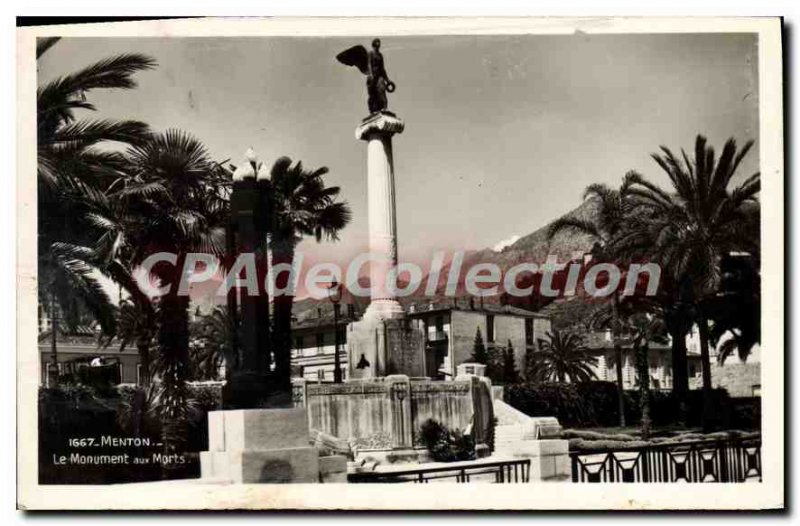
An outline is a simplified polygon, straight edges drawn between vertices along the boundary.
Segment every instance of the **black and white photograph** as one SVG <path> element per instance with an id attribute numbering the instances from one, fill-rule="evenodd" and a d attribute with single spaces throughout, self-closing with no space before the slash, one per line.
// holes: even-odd
<path id="1" fill-rule="evenodd" d="M 473 19 L 189 20 L 19 27 L 19 226 L 17 386 L 19 501 L 26 509 L 764 509 L 784 506 L 783 140 L 781 18 L 633 19 Z"/>

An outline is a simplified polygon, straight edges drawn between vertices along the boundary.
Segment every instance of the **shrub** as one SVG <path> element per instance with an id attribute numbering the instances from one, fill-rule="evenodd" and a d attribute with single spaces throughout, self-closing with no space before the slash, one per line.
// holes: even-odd
<path id="1" fill-rule="evenodd" d="M 761 429 L 761 397 L 749 397 L 747 398 L 739 398 L 731 400 L 730 422 L 730 427 L 737 429 Z"/>
<path id="2" fill-rule="evenodd" d="M 602 381 L 577 383 L 526 383 L 506 387 L 505 400 L 514 407 L 530 416 L 555 416 L 564 427 L 614 427 L 618 425 L 617 389 L 614 383 Z M 725 389 L 713 389 L 712 394 L 713 413 L 716 427 L 734 427 L 744 429 L 758 428 L 760 424 L 760 398 L 750 402 L 737 402 L 732 400 Z M 678 404 L 671 391 L 650 391 L 651 417 L 655 426 L 663 426 L 679 423 L 680 414 Z M 687 400 L 687 425 L 693 427 L 702 426 L 703 390 L 694 390 L 689 392 Z M 626 421 L 631 425 L 636 425 L 641 421 L 640 390 L 625 391 Z"/>
<path id="3" fill-rule="evenodd" d="M 563 426 L 584 426 L 603 425 L 600 417 L 605 416 L 594 409 L 591 395 L 592 391 L 578 386 L 582 384 L 567 384 L 551 383 L 531 384 L 530 383 L 507 386 L 505 396 L 506 401 L 512 406 L 530 416 L 555 416 Z"/>
<path id="4" fill-rule="evenodd" d="M 422 443 L 429 451 L 433 460 L 440 462 L 449 462 L 465 460 L 470 460 L 475 459 L 474 442 L 470 436 L 465 434 L 459 430 L 451 430 L 441 423 L 432 419 L 427 419 L 421 426 L 420 435 Z"/>
<path id="5" fill-rule="evenodd" d="M 678 403 L 671 391 L 650 391 L 651 417 L 653 421 L 653 425 L 662 426 L 678 423 L 680 419 L 680 413 Z M 725 389 L 713 389 L 711 394 L 712 398 L 712 414 L 714 418 L 714 427 L 729 427 L 731 420 L 731 410 L 734 405 Z M 700 427 L 703 423 L 703 393 L 701 389 L 688 391 L 687 404 L 686 425 L 692 427 Z M 640 391 L 625 391 L 626 401 L 626 421 L 636 423 L 641 420 Z"/>

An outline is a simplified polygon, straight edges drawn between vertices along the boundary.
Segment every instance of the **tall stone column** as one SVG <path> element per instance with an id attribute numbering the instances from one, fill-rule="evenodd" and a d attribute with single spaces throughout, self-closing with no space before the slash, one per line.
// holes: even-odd
<path id="1" fill-rule="evenodd" d="M 367 142 L 368 225 L 369 231 L 371 301 L 362 319 L 349 325 L 347 340 L 348 362 L 348 379 L 360 379 L 398 374 L 414 377 L 424 376 L 424 334 L 420 322 L 406 318 L 404 311 L 387 279 L 398 264 L 395 189 L 392 144 L 392 136 L 403 132 L 404 122 L 390 112 L 383 111 L 367 117 L 356 130 L 356 138 Z"/>
<path id="2" fill-rule="evenodd" d="M 392 145 L 392 136 L 403 132 L 404 124 L 402 120 L 387 111 L 369 116 L 356 130 L 356 139 L 367 141 L 367 170 L 369 245 L 371 257 L 370 267 L 371 301 L 365 316 L 378 319 L 402 318 L 405 314 L 395 295 L 387 284 L 387 277 L 390 271 L 398 266 L 395 191 Z"/>

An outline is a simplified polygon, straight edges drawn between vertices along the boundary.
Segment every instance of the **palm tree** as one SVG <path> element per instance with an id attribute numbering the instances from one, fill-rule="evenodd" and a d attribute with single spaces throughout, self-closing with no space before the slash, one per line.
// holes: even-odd
<path id="1" fill-rule="evenodd" d="M 148 136 L 149 130 L 145 123 L 133 120 L 77 120 L 75 112 L 79 110 L 96 110 L 95 106 L 86 100 L 86 94 L 95 89 L 131 89 L 137 87 L 132 75 L 136 72 L 153 68 L 156 64 L 152 58 L 139 54 L 124 54 L 102 60 L 75 73 L 60 77 L 37 89 L 37 118 L 38 176 L 40 191 L 50 189 L 67 179 L 74 184 L 83 183 L 102 189 L 118 176 L 124 164 L 124 158 L 119 152 L 97 147 L 110 141 L 126 144 L 138 144 Z M 81 188 L 71 188 L 76 191 Z"/>
<path id="2" fill-rule="evenodd" d="M 272 165 L 271 180 L 274 192 L 274 225 L 271 240 L 272 264 L 292 264 L 297 244 L 306 236 L 313 236 L 318 243 L 324 239 L 338 241 L 338 233 L 351 221 L 351 213 L 348 203 L 338 200 L 340 188 L 336 186 L 326 187 L 323 178 L 329 171 L 325 166 L 311 171 L 304 169 L 301 162 L 294 163 L 287 157 L 281 157 Z M 274 298 L 273 350 L 275 358 L 275 368 L 279 390 L 289 391 L 290 387 L 291 367 L 291 323 L 294 295 L 282 294 Z M 276 277 L 276 286 L 284 291 L 287 287 L 289 278 L 288 272 L 283 272 Z"/>
<path id="3" fill-rule="evenodd" d="M 652 420 L 650 416 L 649 365 L 649 346 L 651 342 L 666 343 L 667 326 L 665 322 L 666 312 L 663 306 L 663 301 L 658 298 L 634 295 L 622 298 L 616 308 L 611 307 L 599 308 L 590 317 L 589 324 L 590 328 L 609 328 L 616 317 L 621 328 L 621 333 L 632 348 L 638 377 L 638 384 L 640 392 L 640 408 L 642 413 L 641 422 L 642 436 L 647 438 L 651 431 Z"/>
<path id="4" fill-rule="evenodd" d="M 75 319 L 77 307 L 91 312 L 107 335 L 115 330 L 115 317 L 112 303 L 95 276 L 99 271 L 129 286 L 132 282 L 124 269 L 115 264 L 106 264 L 93 245 L 96 232 L 88 218 L 90 207 L 87 203 L 99 199 L 110 180 L 119 175 L 124 160 L 120 154 L 105 147 L 109 142 L 134 144 L 142 140 L 148 132 L 147 125 L 139 121 L 77 120 L 76 111 L 96 109 L 85 97 L 93 89 L 130 89 L 135 87 L 134 73 L 154 67 L 156 61 L 144 55 L 130 54 L 108 58 L 74 73 L 60 77 L 38 88 L 37 93 L 37 172 L 38 194 L 38 266 L 40 301 L 50 313 L 54 324 L 52 347 L 55 360 L 59 315 L 65 323 Z M 57 42 L 57 37 L 37 41 L 37 59 Z"/>
<path id="5" fill-rule="evenodd" d="M 634 312 L 628 319 L 627 324 L 631 334 L 631 341 L 637 364 L 640 393 L 641 423 L 641 433 L 644 440 L 649 439 L 652 427 L 652 421 L 650 407 L 650 382 L 649 359 L 649 346 L 651 341 L 656 341 L 662 343 L 666 341 L 665 332 L 665 326 L 661 318 L 645 312 Z"/>
<path id="6" fill-rule="evenodd" d="M 587 220 L 569 216 L 560 218 L 550 225 L 548 229 L 548 239 L 552 240 L 557 233 L 564 230 L 573 230 L 590 236 L 594 241 L 593 256 L 601 261 L 609 261 L 615 258 L 615 245 L 616 239 L 625 226 L 625 212 L 620 192 L 602 184 L 594 184 L 587 187 L 584 193 L 584 200 L 590 199 L 598 203 L 597 211 L 592 220 Z M 619 424 L 622 428 L 625 424 L 624 388 L 622 377 L 622 350 L 619 342 L 620 334 L 620 321 L 617 313 L 619 306 L 619 296 L 615 290 L 612 296 L 612 305 L 615 313 L 611 324 L 615 355 L 618 402 Z"/>
<path id="7" fill-rule="evenodd" d="M 228 183 L 228 178 L 220 166 L 211 160 L 202 144 L 195 138 L 179 130 L 169 130 L 162 134 L 153 134 L 144 142 L 129 149 L 126 154 L 128 164 L 127 173 L 115 186 L 109 197 L 116 203 L 116 221 L 107 221 L 108 239 L 114 239 L 119 253 L 125 253 L 129 266 L 134 269 L 153 253 L 164 252 L 176 255 L 175 264 L 155 265 L 149 272 L 169 291 L 158 298 L 157 336 L 159 353 L 158 365 L 163 391 L 163 441 L 168 452 L 176 452 L 185 438 L 184 431 L 187 414 L 187 394 L 186 381 L 189 376 L 189 297 L 177 292 L 187 253 L 197 252 L 220 256 L 224 253 L 224 229 L 227 213 L 227 204 L 220 189 Z"/>
<path id="8" fill-rule="evenodd" d="M 221 366 L 225 364 L 231 350 L 231 338 L 230 334 L 232 323 L 226 307 L 218 306 L 209 314 L 204 316 L 190 327 L 193 344 L 190 348 L 193 377 L 198 380 L 216 380 Z"/>
<path id="9" fill-rule="evenodd" d="M 146 388 L 150 385 L 152 371 L 151 350 L 155 347 L 157 330 L 154 306 L 149 304 L 145 305 L 140 301 L 135 301 L 129 298 L 122 301 L 119 306 L 116 336 L 119 341 L 119 351 L 122 352 L 128 345 L 135 344 L 139 357 L 142 371 L 140 381 L 141 385 Z"/>
<path id="10" fill-rule="evenodd" d="M 739 165 L 754 143 L 750 140 L 739 151 L 733 138 L 727 141 L 719 158 L 715 158 L 714 148 L 708 145 L 705 137 L 697 135 L 693 159 L 682 150 L 680 159 L 665 146 L 653 158 L 669 177 L 672 184 L 672 192 L 665 191 L 635 172 L 628 172 L 621 192 L 642 219 L 627 242 L 645 241 L 641 249 L 647 256 L 658 261 L 676 290 L 675 303 L 686 305 L 694 322 L 698 326 L 703 367 L 704 425 L 711 425 L 711 379 L 709 351 L 709 311 L 707 302 L 718 289 L 720 280 L 720 261 L 730 253 L 741 251 L 756 255 L 759 250 L 759 204 L 757 198 L 760 188 L 760 173 L 755 173 L 733 188 L 729 187 Z M 679 369 L 674 378 L 685 377 L 687 373 Z M 673 338 L 685 339 L 685 334 L 674 334 Z"/>
<path id="11" fill-rule="evenodd" d="M 715 346 L 719 344 L 718 353 L 718 360 L 721 364 L 735 352 L 741 361 L 746 361 L 755 346 L 761 341 L 761 313 L 760 276 L 757 271 L 757 262 L 746 258 L 738 257 L 728 258 L 722 262 L 723 271 L 720 286 L 720 291 L 705 302 L 712 322 L 709 332 L 709 340 Z M 722 338 L 729 335 L 727 339 Z"/>
<path id="12" fill-rule="evenodd" d="M 574 382 L 583 382 L 595 379 L 595 374 L 591 367 L 597 365 L 597 359 L 591 355 L 577 334 L 556 330 L 547 333 L 549 340 L 538 340 L 539 349 L 529 354 L 530 361 L 529 368 L 529 373 L 534 381 L 544 382 L 557 381 L 562 383 L 567 381 Z"/>

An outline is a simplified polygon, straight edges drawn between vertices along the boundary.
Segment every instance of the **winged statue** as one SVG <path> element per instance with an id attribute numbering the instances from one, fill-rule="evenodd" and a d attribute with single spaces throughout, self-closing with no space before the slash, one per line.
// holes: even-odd
<path id="1" fill-rule="evenodd" d="M 339 53 L 336 57 L 339 62 L 348 66 L 354 66 L 367 77 L 368 105 L 370 113 L 376 113 L 387 109 L 388 103 L 386 92 L 391 93 L 395 91 L 395 83 L 390 80 L 386 71 L 383 56 L 380 50 L 381 41 L 375 38 L 372 42 L 372 48 L 369 52 L 362 44 L 351 47 Z"/>

